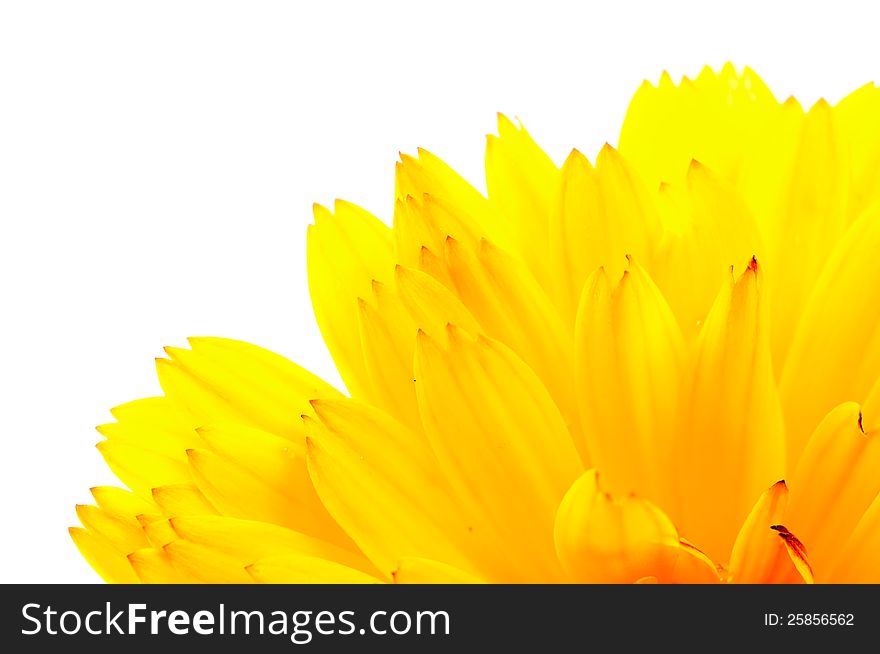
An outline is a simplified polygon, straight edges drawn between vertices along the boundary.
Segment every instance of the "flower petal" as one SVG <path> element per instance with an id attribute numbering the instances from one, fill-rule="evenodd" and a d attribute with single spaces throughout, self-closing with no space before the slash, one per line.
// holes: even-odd
<path id="1" fill-rule="evenodd" d="M 500 341 L 513 350 L 536 373 L 552 396 L 584 457 L 586 453 L 581 435 L 580 418 L 574 391 L 574 377 L 571 326 L 564 324 L 550 300 L 521 262 L 488 241 L 482 240 L 476 252 L 450 237 L 446 242 L 446 260 L 459 298 L 476 318 L 487 335 Z"/>
<path id="2" fill-rule="evenodd" d="M 152 495 L 155 502 L 168 517 L 195 515 L 220 515 L 217 510 L 204 495 L 195 484 L 187 483 L 157 487 L 152 490 Z"/>
<path id="3" fill-rule="evenodd" d="M 127 557 L 131 566 L 142 583 L 163 584 L 173 584 L 196 583 L 200 580 L 175 567 L 167 553 L 163 549 L 144 548 L 131 553 Z"/>
<path id="4" fill-rule="evenodd" d="M 85 528 L 91 533 L 105 539 L 121 554 L 126 554 L 137 549 L 148 546 L 149 544 L 140 525 L 125 518 L 110 513 L 92 505 L 77 505 L 76 510 L 77 516 Z"/>
<path id="5" fill-rule="evenodd" d="M 144 499 L 132 492 L 114 487 L 100 486 L 89 489 L 98 505 L 102 510 L 131 524 L 137 525 L 136 515 L 155 510 L 155 504 Z"/>
<path id="6" fill-rule="evenodd" d="M 149 542 L 155 548 L 162 549 L 165 545 L 179 538 L 174 531 L 168 519 L 164 516 L 160 514 L 141 514 L 137 518 L 140 523 Z"/>
<path id="7" fill-rule="evenodd" d="M 330 560 L 371 573 L 375 571 L 362 555 L 339 547 L 333 544 L 290 529 L 263 522 L 212 516 L 188 516 L 168 519 L 178 539 L 171 544 L 183 542 L 206 548 L 216 555 L 235 559 L 237 567 L 241 568 L 266 557 L 290 554 L 306 555 Z"/>
<path id="8" fill-rule="evenodd" d="M 880 430 L 880 377 L 878 377 L 862 407 L 862 428 L 866 433 Z"/>
<path id="9" fill-rule="evenodd" d="M 402 154 L 400 162 L 396 164 L 395 191 L 397 199 L 404 200 L 408 197 L 435 203 L 440 212 L 435 220 L 429 220 L 437 227 L 444 227 L 447 220 L 452 220 L 459 224 L 457 229 L 464 228 L 476 238 L 482 236 L 485 230 L 500 222 L 488 200 L 478 191 L 438 157 L 419 147 L 417 158 Z M 443 236 L 450 234 L 459 239 L 465 238 L 463 233 L 445 232 Z"/>
<path id="10" fill-rule="evenodd" d="M 486 583 L 483 579 L 442 562 L 428 559 L 413 557 L 403 557 L 400 562 L 397 570 L 393 573 L 394 583 L 399 584 L 471 584 Z"/>
<path id="11" fill-rule="evenodd" d="M 570 484 L 581 471 L 580 457 L 558 410 L 534 373 L 507 348 L 496 341 L 480 335 L 475 341 L 455 327 L 450 325 L 447 349 L 420 331 L 416 349 L 417 395 L 425 429 L 442 468 L 461 494 L 472 499 L 502 543 L 517 543 L 517 547 L 496 554 L 499 559 L 509 555 L 522 572 L 549 580 L 559 576 L 553 561 L 553 545 L 550 536 L 556 507 Z"/>
<path id="12" fill-rule="evenodd" d="M 703 552 L 687 541 L 682 539 L 679 546 L 679 554 L 671 574 L 672 582 L 679 584 L 715 584 L 721 581 L 718 568 Z"/>
<path id="13" fill-rule="evenodd" d="M 337 201 L 334 207 L 334 214 L 320 205 L 315 205 L 315 223 L 309 227 L 307 238 L 307 258 L 309 287 L 316 320 L 329 350 L 350 393 L 369 398 L 372 392 L 361 350 L 357 318 L 357 297 L 367 297 L 373 280 L 389 282 L 394 268 L 394 251 L 391 230 L 374 216 L 350 203 Z M 297 417 L 306 411 L 300 411 L 288 417 Z"/>
<path id="14" fill-rule="evenodd" d="M 350 542 L 329 515 L 315 492 L 309 476 L 304 452 L 300 453 L 285 439 L 248 427 L 227 424 L 208 427 L 198 430 L 203 440 L 203 447 L 189 450 L 188 454 L 193 478 L 201 491 L 225 516 L 268 522 L 298 530 L 344 546 L 351 546 Z"/>
<path id="15" fill-rule="evenodd" d="M 785 523 L 809 545 L 811 562 L 819 582 L 831 581 L 828 575 L 841 551 L 841 546 L 852 533 L 858 521 L 880 491 L 880 432 L 866 434 L 862 431 L 861 412 L 858 404 L 851 402 L 839 406 L 830 412 L 820 424 L 809 440 L 790 481 L 791 497 Z"/>
<path id="16" fill-rule="evenodd" d="M 867 583 L 876 584 L 880 583 L 880 558 L 876 555 L 880 549 L 880 495 L 878 495 L 860 519 L 849 539 L 842 546 L 839 554 L 836 558 L 837 563 L 829 576 L 837 583 Z"/>
<path id="17" fill-rule="evenodd" d="M 453 292 L 430 275 L 420 271 L 402 266 L 397 266 L 395 270 L 396 289 L 401 303 L 406 309 L 415 325 L 435 339 L 446 339 L 446 325 L 452 323 L 472 334 L 478 334 L 481 330 L 478 322 Z"/>
<path id="18" fill-rule="evenodd" d="M 396 266 L 393 288 L 374 281 L 370 300 L 358 298 L 359 320 L 364 357 L 376 396 L 373 404 L 402 420 L 414 431 L 421 432 L 422 426 L 416 400 L 413 361 L 416 334 L 419 329 L 445 337 L 445 326 L 452 321 L 475 334 L 480 330 L 478 323 L 453 292 L 430 275 L 417 270 Z"/>
<path id="19" fill-rule="evenodd" d="M 694 80 L 685 77 L 677 86 L 665 71 L 657 87 L 645 81 L 635 94 L 626 113 L 619 140 L 620 149 L 654 188 L 662 182 L 679 182 L 692 159 L 697 159 L 731 180 L 762 151 L 761 143 L 766 131 L 764 126 L 779 108 L 775 99 L 759 77 L 747 67 L 739 74 L 729 62 L 717 73 L 706 66 Z"/>
<path id="20" fill-rule="evenodd" d="M 789 179 L 781 192 L 783 202 L 778 215 L 779 228 L 770 246 L 773 252 L 772 294 L 779 300 L 774 303 L 772 319 L 773 329 L 771 339 L 775 360 L 780 369 L 787 361 L 789 347 L 799 324 L 811 325 L 807 316 L 802 313 L 819 274 L 828 258 L 829 251 L 843 235 L 848 223 L 846 208 L 848 181 L 848 168 L 845 164 L 846 152 L 837 134 L 837 128 L 832 108 L 823 100 L 819 100 L 806 115 L 801 129 L 800 140 Z M 791 355 L 796 362 L 801 355 L 792 349 Z M 810 432 L 801 436 L 801 445 Z"/>
<path id="21" fill-rule="evenodd" d="M 599 153 L 595 170 L 580 152 L 573 150 L 561 169 L 562 189 L 558 204 L 550 222 L 550 259 L 554 261 L 556 298 L 564 319 L 573 323 L 584 283 L 596 268 L 604 265 L 611 276 L 616 277 L 624 270 L 624 255 L 632 255 L 641 260 L 649 260 L 652 246 L 659 238 L 660 222 L 654 201 L 637 174 L 616 150 L 607 145 Z"/>
<path id="22" fill-rule="evenodd" d="M 857 218 L 874 202 L 880 199 L 880 123 L 876 118 L 880 113 L 880 87 L 873 83 L 868 83 L 842 99 L 834 108 L 834 112 L 839 135 L 848 151 L 851 175 L 847 198 L 847 209 L 850 221 Z"/>
<path id="23" fill-rule="evenodd" d="M 443 259 L 445 239 L 452 238 L 465 244 L 471 249 L 475 249 L 484 233 L 475 219 L 462 208 L 447 199 L 425 194 L 417 197 L 408 196 L 403 200 L 398 199 L 395 205 L 394 230 L 397 259 L 402 264 L 429 274 L 450 288 L 454 288 L 447 264 Z"/>
<path id="24" fill-rule="evenodd" d="M 880 205 L 863 215 L 848 231 L 845 237 L 834 249 L 820 277 L 813 282 L 814 290 L 793 339 L 779 385 L 785 414 L 790 450 L 793 462 L 803 449 L 812 431 L 826 413 L 843 401 L 864 401 L 877 379 L 880 362 L 880 285 L 872 280 L 880 279 Z"/>
<path id="25" fill-rule="evenodd" d="M 761 269 L 754 258 L 742 276 L 734 282 L 732 275 L 718 297 L 703 327 L 684 383 L 674 457 L 673 476 L 679 488 L 679 505 L 669 509 L 682 533 L 717 561 L 724 561 L 736 536 L 737 527 L 748 515 L 755 498 L 785 472 L 785 434 L 771 366 L 766 309 Z"/>
<path id="26" fill-rule="evenodd" d="M 374 584 L 383 583 L 380 579 L 356 569 L 325 559 L 301 555 L 288 554 L 261 559 L 253 564 L 246 566 L 246 571 L 257 583 L 272 584 Z"/>
<path id="27" fill-rule="evenodd" d="M 83 528 L 71 527 L 68 532 L 80 553 L 94 570 L 108 583 L 138 583 L 139 580 L 124 554 L 119 552 L 107 539 Z"/>
<path id="28" fill-rule="evenodd" d="M 686 183 L 680 187 L 664 185 L 658 197 L 659 209 L 668 228 L 659 242 L 653 259 L 647 263 L 652 277 L 667 299 L 680 324 L 686 339 L 690 342 L 696 337 L 731 266 L 755 256 L 762 261 L 766 251 L 754 217 L 736 190 L 716 173 L 694 159 L 688 168 Z"/>
<path id="29" fill-rule="evenodd" d="M 183 540 L 174 540 L 163 546 L 163 551 L 172 565 L 181 576 L 194 579 L 196 583 L 217 584 L 246 584 L 253 583 L 252 578 L 245 572 L 245 564 L 235 557 L 215 551 L 210 547 L 193 543 Z"/>
<path id="30" fill-rule="evenodd" d="M 157 359 L 159 379 L 167 397 L 179 407 L 192 414 L 198 425 L 217 422 L 249 424 L 301 443 L 302 429 L 297 417 L 308 409 L 308 400 L 317 397 L 340 397 L 339 392 L 295 364 L 274 353 L 244 342 L 215 338 L 190 338 L 191 348 L 165 348 L 171 360 Z"/>
<path id="31" fill-rule="evenodd" d="M 554 536 L 559 559 L 572 581 L 580 583 L 632 583 L 644 577 L 655 577 L 661 582 L 670 580 L 679 552 L 679 538 L 674 526 L 662 511 L 648 501 L 631 496 L 615 499 L 599 489 L 597 471 L 589 470 L 574 482 L 560 504 L 555 522 Z"/>
<path id="32" fill-rule="evenodd" d="M 516 125 L 503 115 L 498 114 L 498 136 L 491 135 L 487 137 L 485 165 L 489 201 L 504 220 L 503 229 L 497 229 L 500 246 L 517 255 L 525 262 L 534 276 L 546 290 L 551 288 L 547 262 L 549 255 L 549 220 L 556 198 L 556 191 L 560 183 L 559 169 L 536 143 L 521 124 Z"/>
<path id="33" fill-rule="evenodd" d="M 412 429 L 420 431 L 421 425 L 415 395 L 413 376 L 413 353 L 417 327 L 392 290 L 375 281 L 370 299 L 358 298 L 358 319 L 365 362 L 375 395 L 374 405 L 404 421 Z"/>
<path id="34" fill-rule="evenodd" d="M 97 448 L 113 473 L 127 486 L 144 499 L 151 498 L 152 487 L 191 482 L 192 478 L 186 463 L 162 454 L 129 443 L 119 438 L 112 438 L 97 444 Z"/>
<path id="35" fill-rule="evenodd" d="M 169 398 L 159 397 L 138 400 L 116 407 L 111 412 L 118 422 L 101 425 L 96 429 L 108 439 L 98 444 L 97 448 L 117 477 L 145 501 L 151 503 L 151 488 L 160 485 L 189 482 L 191 478 L 186 463 L 185 450 L 198 444 L 198 437 L 194 429 L 197 423 L 191 414 L 176 406 Z"/>
<path id="36" fill-rule="evenodd" d="M 668 476 L 669 458 L 685 354 L 685 348 L 677 323 L 662 295 L 641 267 L 632 260 L 620 281 L 612 290 L 604 269 L 600 269 L 586 285 L 578 315 L 576 339 L 577 385 L 591 463 L 602 472 L 604 485 L 613 493 L 633 492 L 664 505 L 670 501 L 673 489 L 665 480 Z"/>
<path id="37" fill-rule="evenodd" d="M 482 539 L 482 530 L 468 522 L 467 513 L 451 499 L 451 494 L 439 471 L 433 454 L 424 439 L 376 409 L 349 400 L 316 402 L 315 406 L 320 422 L 305 418 L 309 436 L 309 468 L 317 492 L 330 512 L 380 571 L 389 576 L 400 558 L 406 556 L 423 556 L 443 560 L 467 569 L 473 567 L 468 555 Z M 482 558 L 491 562 L 489 554 Z"/>
<path id="38" fill-rule="evenodd" d="M 813 583 L 812 571 L 806 557 L 806 550 L 798 539 L 780 522 L 785 514 L 788 492 L 785 482 L 780 480 L 761 496 L 740 530 L 731 554 L 728 580 L 732 583 L 754 584 L 763 583 Z"/>

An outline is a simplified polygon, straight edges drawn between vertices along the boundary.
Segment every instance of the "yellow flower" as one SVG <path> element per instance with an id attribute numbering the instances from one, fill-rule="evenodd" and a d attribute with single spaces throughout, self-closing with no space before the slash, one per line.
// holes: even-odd
<path id="1" fill-rule="evenodd" d="M 112 470 L 130 490 L 94 488 L 96 506 L 77 507 L 83 527 L 70 530 L 82 554 L 105 579 L 116 582 L 813 582 L 880 582 L 880 97 L 880 88 L 865 85 L 833 107 L 822 100 L 805 111 L 795 99 L 778 102 L 753 71 L 726 67 L 674 83 L 667 75 L 637 90 L 615 149 L 606 145 L 592 164 L 575 150 L 559 169 L 522 128 L 502 116 L 486 147 L 486 197 L 433 155 L 403 156 L 397 166 L 393 229 L 353 204 L 318 207 L 308 237 L 309 282 L 316 318 L 350 394 L 350 398 L 283 358 L 249 344 L 217 338 L 192 338 L 189 349 L 170 348 L 156 364 L 164 396 L 118 406 L 98 448 Z"/>

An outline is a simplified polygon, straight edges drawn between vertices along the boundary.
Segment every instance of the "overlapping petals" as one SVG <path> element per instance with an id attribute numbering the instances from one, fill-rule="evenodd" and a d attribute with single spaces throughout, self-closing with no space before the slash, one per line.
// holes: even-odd
<path id="1" fill-rule="evenodd" d="M 195 338 L 156 362 L 163 395 L 118 406 L 97 448 L 127 489 L 94 488 L 95 505 L 80 506 L 71 536 L 84 557 L 107 582 L 474 583 L 487 582 L 744 583 L 877 582 L 880 578 L 880 257 L 880 89 L 868 84 L 834 106 L 822 100 L 806 110 L 794 99 L 778 101 L 753 71 L 729 66 L 674 83 L 668 75 L 637 90 L 615 149 L 607 144 L 593 162 L 576 150 L 557 168 L 521 125 L 502 116 L 486 147 L 486 196 L 424 149 L 397 162 L 392 227 L 348 202 L 317 208 L 308 235 L 307 265 L 316 320 L 347 388 L 343 393 L 282 357 L 249 344 L 218 338 Z"/>

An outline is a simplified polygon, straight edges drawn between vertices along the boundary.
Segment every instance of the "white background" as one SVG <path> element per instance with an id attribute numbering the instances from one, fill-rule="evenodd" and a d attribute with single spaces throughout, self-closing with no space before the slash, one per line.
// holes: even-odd
<path id="1" fill-rule="evenodd" d="M 108 420 L 110 406 L 159 392 L 152 364 L 164 344 L 181 345 L 187 335 L 220 335 L 244 339 L 275 349 L 334 382 L 339 381 L 314 325 L 306 286 L 304 237 L 313 201 L 327 203 L 342 196 L 390 220 L 396 153 L 422 146 L 439 154 L 482 187 L 482 148 L 498 110 L 520 118 L 558 163 L 573 146 L 593 155 L 606 140 L 614 144 L 629 98 L 643 78 L 697 73 L 705 62 L 719 67 L 727 59 L 755 67 L 781 99 L 792 93 L 810 104 L 822 95 L 832 101 L 880 75 L 877 17 L 838 0 L 818 10 L 803 2 L 670 3 L 440 2 L 68 2 L 4 2 L 0 7 L 0 499 L 0 582 L 92 582 L 98 578 L 79 557 L 65 529 L 75 523 L 74 504 L 89 501 L 88 487 L 115 482 L 93 446 L 100 438 L 92 427 Z"/>

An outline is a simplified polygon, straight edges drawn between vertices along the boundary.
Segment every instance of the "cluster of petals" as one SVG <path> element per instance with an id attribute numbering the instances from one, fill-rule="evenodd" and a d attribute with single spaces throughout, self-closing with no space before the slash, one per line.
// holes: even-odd
<path id="1" fill-rule="evenodd" d="M 308 236 L 308 273 L 315 318 L 346 387 L 343 393 L 281 356 L 241 341 L 192 337 L 187 348 L 171 348 L 156 364 L 163 395 L 117 406 L 97 449 L 126 488 L 94 487 L 95 504 L 76 507 L 82 527 L 70 528 L 76 547 L 108 582 L 489 583 L 757 583 L 880 582 L 880 119 L 880 88 L 867 84 L 836 104 L 778 101 L 753 71 L 729 66 L 674 83 L 667 75 L 638 89 L 628 109 L 616 149 L 606 145 L 592 162 L 576 149 L 557 167 L 521 125 L 499 115 L 498 132 L 486 141 L 486 193 L 479 191 L 433 154 L 402 155 L 397 165 L 392 226 L 349 203 L 316 208 Z"/>

